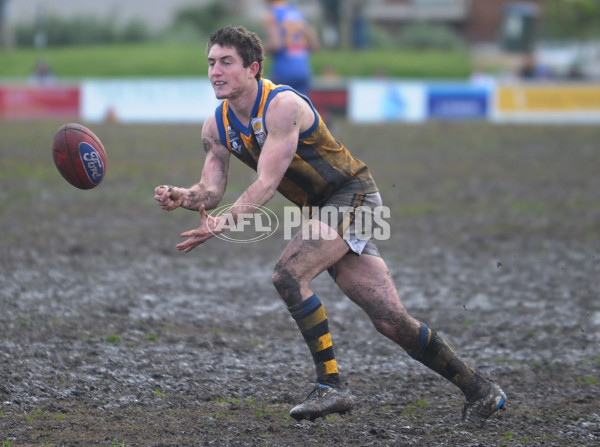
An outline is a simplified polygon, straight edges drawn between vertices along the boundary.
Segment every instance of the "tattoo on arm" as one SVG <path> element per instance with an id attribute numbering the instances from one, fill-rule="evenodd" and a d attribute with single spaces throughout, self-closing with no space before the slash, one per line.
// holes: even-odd
<path id="1" fill-rule="evenodd" d="M 188 194 L 186 206 L 186 208 L 191 209 L 199 209 L 199 202 L 198 202 L 196 193 L 192 190 L 190 190 Z"/>
<path id="2" fill-rule="evenodd" d="M 212 208 L 211 204 L 214 200 L 214 193 L 205 189 L 204 186 L 199 183 L 189 189 L 188 193 L 183 202 L 182 205 L 184 208 L 192 210 L 198 210 L 201 204 L 205 204 L 207 210 Z"/>
<path id="3" fill-rule="evenodd" d="M 198 210 L 203 203 L 205 205 L 207 210 L 212 209 L 217 205 L 220 200 L 213 191 L 209 190 L 202 183 L 198 183 L 190 188 L 189 191 L 182 204 L 183 207 L 192 210 Z M 220 166 L 220 172 L 222 175 L 226 175 L 227 153 L 222 154 L 220 150 L 213 153 Z M 202 139 L 203 146 L 205 153 L 210 152 L 215 146 L 215 140 L 211 138 L 206 137 Z"/>
<path id="4" fill-rule="evenodd" d="M 205 153 L 206 153 L 210 150 L 211 146 L 211 143 L 209 139 L 208 138 L 204 138 L 203 141 L 203 145 Z"/>

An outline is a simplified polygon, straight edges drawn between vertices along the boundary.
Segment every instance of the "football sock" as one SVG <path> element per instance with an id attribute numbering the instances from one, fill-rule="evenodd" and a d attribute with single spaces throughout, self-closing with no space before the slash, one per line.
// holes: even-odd
<path id="1" fill-rule="evenodd" d="M 483 398 L 489 390 L 489 382 L 476 372 L 455 354 L 445 340 L 440 337 L 437 333 L 433 332 L 422 322 L 420 332 L 415 348 L 410 354 L 415 359 L 450 381 L 463 391 L 467 400 L 472 401 L 476 399 Z"/>
<path id="2" fill-rule="evenodd" d="M 317 382 L 325 385 L 336 386 L 340 385 L 340 379 L 329 330 L 327 317 L 325 309 L 317 295 L 313 294 L 310 298 L 296 305 L 287 308 L 296 322 L 309 349 L 314 361 L 317 375 Z"/>

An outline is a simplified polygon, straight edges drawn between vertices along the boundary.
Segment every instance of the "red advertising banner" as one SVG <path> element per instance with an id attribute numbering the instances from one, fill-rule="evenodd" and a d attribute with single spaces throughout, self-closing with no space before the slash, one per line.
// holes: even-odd
<path id="1" fill-rule="evenodd" d="M 31 119 L 54 118 L 78 118 L 80 113 L 80 91 L 78 85 L 74 86 L 58 85 L 46 86 L 0 85 L 0 119 Z"/>
<path id="2" fill-rule="evenodd" d="M 335 87 L 330 88 L 326 87 L 315 87 L 308 95 L 311 101 L 324 120 L 326 120 L 332 116 L 346 117 L 348 100 L 347 93 L 345 86 Z"/>

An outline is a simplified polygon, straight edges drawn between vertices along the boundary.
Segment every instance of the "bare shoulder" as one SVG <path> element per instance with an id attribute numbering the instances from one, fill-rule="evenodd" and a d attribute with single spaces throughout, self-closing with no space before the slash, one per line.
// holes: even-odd
<path id="1" fill-rule="evenodd" d="M 221 143 L 218 129 L 215 117 L 211 115 L 204 121 L 202 129 L 202 139 L 205 152 L 213 151 L 222 148 L 226 150 Z"/>
<path id="2" fill-rule="evenodd" d="M 203 124 L 202 131 L 203 138 L 207 136 L 214 135 L 218 136 L 218 130 L 215 117 L 214 115 L 209 115 Z"/>
<path id="3" fill-rule="evenodd" d="M 217 124 L 214 115 L 211 115 L 204 121 L 202 129 L 202 136 L 203 140 L 208 139 L 219 141 L 219 134 Z"/>
<path id="4" fill-rule="evenodd" d="M 274 124 L 279 126 L 288 125 L 299 126 L 300 131 L 307 129 L 313 124 L 315 118 L 312 109 L 307 101 L 292 91 L 286 90 L 274 96 L 269 105 L 266 116 L 267 126 Z"/>

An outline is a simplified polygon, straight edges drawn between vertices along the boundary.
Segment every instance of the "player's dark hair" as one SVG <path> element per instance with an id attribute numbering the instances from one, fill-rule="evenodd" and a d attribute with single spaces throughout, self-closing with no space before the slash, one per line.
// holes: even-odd
<path id="1" fill-rule="evenodd" d="M 264 56 L 264 52 L 261 40 L 257 34 L 241 26 L 235 26 L 229 25 L 214 32 L 210 37 L 207 44 L 206 53 L 208 54 L 213 45 L 227 46 L 235 48 L 242 59 L 244 68 L 249 66 L 254 62 L 259 63 L 259 69 L 255 77 L 258 81 L 262 75 Z"/>

